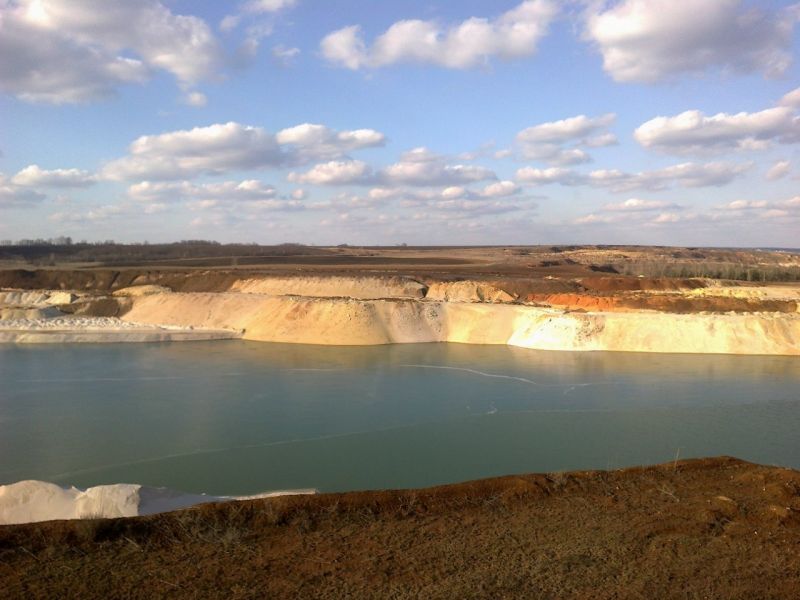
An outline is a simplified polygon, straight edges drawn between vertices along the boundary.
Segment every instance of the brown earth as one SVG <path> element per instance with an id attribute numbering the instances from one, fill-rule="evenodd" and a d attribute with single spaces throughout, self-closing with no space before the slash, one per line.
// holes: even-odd
<path id="1" fill-rule="evenodd" d="M 513 476 L 428 489 L 276 498 L 203 506 L 174 513 L 129 519 L 59 522 L 0 527 L 0 589 L 4 598 L 669 598 L 800 598 L 800 472 L 756 465 L 725 457 L 608 472 L 584 472 Z"/>

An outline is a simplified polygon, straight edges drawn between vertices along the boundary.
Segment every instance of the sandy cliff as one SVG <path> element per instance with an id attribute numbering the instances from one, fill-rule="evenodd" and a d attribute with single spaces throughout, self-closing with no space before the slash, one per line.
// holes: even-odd
<path id="1" fill-rule="evenodd" d="M 242 330 L 244 339 L 279 342 L 348 345 L 425 342 L 449 342 L 514 345 L 533 349 L 800 355 L 800 315 L 780 313 L 706 314 L 571 312 L 525 305 L 405 300 L 365 300 L 276 296 L 231 293 L 217 294 L 172 293 L 137 297 L 123 319 L 134 322 L 211 329 Z"/>

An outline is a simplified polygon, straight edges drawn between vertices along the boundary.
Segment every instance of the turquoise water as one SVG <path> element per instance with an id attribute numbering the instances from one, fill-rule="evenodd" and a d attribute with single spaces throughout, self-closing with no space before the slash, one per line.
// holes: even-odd
<path id="1" fill-rule="evenodd" d="M 0 346 L 0 484 L 32 478 L 80 486 L 127 482 L 216 494 L 245 494 L 284 488 L 314 487 L 324 491 L 422 486 L 521 472 L 620 467 L 689 457 L 727 454 L 754 461 L 800 468 L 800 359 L 789 357 L 546 352 L 499 346 L 432 344 L 361 347 L 330 347 L 223 341 L 158 344 Z"/>

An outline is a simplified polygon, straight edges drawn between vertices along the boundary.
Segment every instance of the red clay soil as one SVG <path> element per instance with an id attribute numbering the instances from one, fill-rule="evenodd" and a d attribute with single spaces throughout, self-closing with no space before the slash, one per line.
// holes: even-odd
<path id="1" fill-rule="evenodd" d="M 529 294 L 525 301 L 572 310 L 615 312 L 622 312 L 644 310 L 654 310 L 662 312 L 689 314 L 703 312 L 723 313 L 728 312 L 772 312 L 793 313 L 797 312 L 797 301 L 751 299 L 731 297 L 686 297 L 678 295 L 648 295 L 644 294 L 628 295 L 602 295 L 567 293 L 558 294 Z"/>
<path id="2" fill-rule="evenodd" d="M 0 527 L 0 595 L 5 598 L 371 598 L 775 598 L 800 598 L 800 472 L 755 465 L 725 457 L 608 472 L 513 476 L 416 491 L 374 492 L 269 499 L 212 505 L 161 515 L 129 519 L 60 522 Z"/>

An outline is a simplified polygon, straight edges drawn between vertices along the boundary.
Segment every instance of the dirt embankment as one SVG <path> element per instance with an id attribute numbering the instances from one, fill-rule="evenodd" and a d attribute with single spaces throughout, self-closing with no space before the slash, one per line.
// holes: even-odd
<path id="1" fill-rule="evenodd" d="M 128 519 L 58 522 L 0 527 L 0 588 L 5 598 L 266 598 L 658 598 L 795 599 L 800 581 L 800 472 L 719 458 L 616 471 L 514 476 L 429 489 L 278 498 L 212 505 L 167 514 Z"/>
<path id="2" fill-rule="evenodd" d="M 586 290 L 592 292 L 654 291 L 676 291 L 697 289 L 706 287 L 706 282 L 701 279 L 657 278 L 635 277 L 615 277 L 584 277 L 579 280 L 582 287 Z"/>

